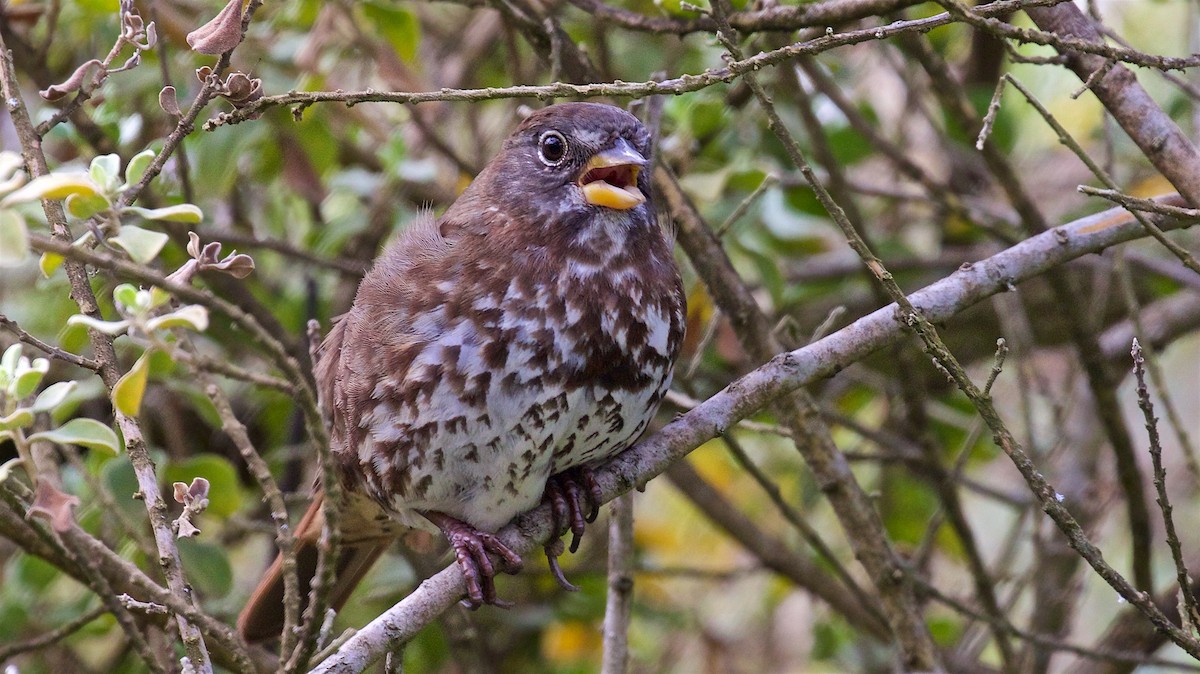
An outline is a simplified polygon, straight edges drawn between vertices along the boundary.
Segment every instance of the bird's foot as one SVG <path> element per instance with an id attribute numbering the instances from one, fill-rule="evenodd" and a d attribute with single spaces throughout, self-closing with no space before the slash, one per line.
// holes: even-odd
<path id="1" fill-rule="evenodd" d="M 543 499 L 549 502 L 552 509 L 554 529 L 556 533 L 568 531 L 572 531 L 572 540 L 569 550 L 573 553 L 577 551 L 585 528 L 585 524 L 594 522 L 597 516 L 602 496 L 591 469 L 585 466 L 565 471 L 549 478 Z"/>
<path id="2" fill-rule="evenodd" d="M 572 532 L 572 540 L 569 550 L 573 553 L 578 549 L 586 524 L 595 521 L 602 497 L 591 469 L 585 466 L 573 469 L 550 477 L 547 483 L 544 498 L 551 505 L 554 532 L 560 535 L 568 530 Z M 551 573 L 562 588 L 569 591 L 579 591 L 578 587 L 567 581 L 558 563 L 558 558 L 563 552 L 563 544 L 557 537 L 544 547 Z"/>
<path id="3" fill-rule="evenodd" d="M 424 516 L 439 527 L 454 550 L 456 561 L 466 581 L 467 587 L 467 596 L 462 603 L 472 610 L 486 604 L 508 609 L 512 604 L 497 597 L 494 580 L 497 570 L 490 556 L 495 555 L 499 561 L 500 571 L 511 574 L 519 572 L 523 566 L 523 560 L 493 534 L 481 531 L 466 523 L 442 513 L 426 512 Z"/>

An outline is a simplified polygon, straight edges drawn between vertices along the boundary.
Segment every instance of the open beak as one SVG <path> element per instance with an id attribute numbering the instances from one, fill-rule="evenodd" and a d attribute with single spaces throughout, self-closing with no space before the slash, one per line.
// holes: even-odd
<path id="1" fill-rule="evenodd" d="M 646 163 L 646 159 L 623 139 L 619 139 L 614 146 L 592 157 L 585 167 L 578 182 L 583 192 L 585 201 L 590 204 L 620 210 L 631 209 L 645 202 L 646 198 L 637 185 L 637 180 L 640 170 Z"/>

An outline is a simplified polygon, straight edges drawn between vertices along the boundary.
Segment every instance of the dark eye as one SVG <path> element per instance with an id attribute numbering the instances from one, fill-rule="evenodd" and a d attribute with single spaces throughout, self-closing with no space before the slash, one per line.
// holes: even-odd
<path id="1" fill-rule="evenodd" d="M 562 161 L 566 153 L 567 145 L 565 138 L 558 131 L 547 131 L 540 137 L 538 150 L 540 160 L 548 166 L 556 166 Z"/>

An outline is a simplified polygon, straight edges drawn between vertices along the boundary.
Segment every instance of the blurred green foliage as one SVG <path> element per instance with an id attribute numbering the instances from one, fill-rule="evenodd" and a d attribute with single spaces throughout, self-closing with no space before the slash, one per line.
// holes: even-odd
<path id="1" fill-rule="evenodd" d="M 204 276 L 203 286 L 259 317 L 298 360 L 306 361 L 305 322 L 314 317 L 324 326 L 349 306 L 359 276 L 382 245 L 423 209 L 443 210 L 494 150 L 530 99 L 414 106 L 321 104 L 295 111 L 271 109 L 258 120 L 191 134 L 140 204 L 150 208 L 193 202 L 206 213 L 201 224 L 144 223 L 171 238 L 154 263 L 168 273 L 186 262 L 187 231 L 253 255 L 258 269 L 244 281 Z M 883 671 L 888 650 L 763 566 L 662 479 L 637 498 L 637 596 L 630 638 L 635 672 Z M 664 100 L 658 149 L 712 228 L 724 222 L 770 175 L 778 178 L 724 234 L 725 250 L 763 307 L 803 342 L 840 306 L 847 309 L 835 328 L 879 306 L 860 267 L 812 277 L 810 263 L 834 261 L 846 246 L 740 82 Z M 994 185 L 976 180 L 975 138 L 949 117 L 903 50 L 891 43 L 870 43 L 823 54 L 818 60 L 866 120 L 956 195 L 1002 217 L 974 219 L 948 213 L 895 170 L 802 75 L 803 98 L 779 68 L 762 72 L 787 123 L 810 156 L 815 150 L 796 106 L 812 105 L 839 171 L 849 175 L 862 226 L 886 261 L 949 255 L 1011 229 Z M 497 11 L 466 3 L 304 2 L 262 5 L 231 67 L 261 80 L 268 95 L 294 90 L 431 90 L 547 83 L 557 73 Z M 199 476 L 211 481 L 209 509 L 195 522 L 202 534 L 179 542 L 185 570 L 203 608 L 231 621 L 275 551 L 262 496 L 199 385 L 163 351 L 153 351 L 140 413 L 164 489 Z M 604 519 L 591 527 L 579 554 L 563 558 L 566 574 L 584 590 L 570 596 L 557 589 L 539 558 L 499 587 L 516 608 L 457 615 L 424 630 L 404 652 L 408 672 L 590 672 L 598 670 L 605 587 Z M 217 12 L 216 5 L 191 3 L 142 8 L 158 24 L 160 47 L 145 53 L 140 67 L 113 75 L 81 108 L 92 129 L 59 124 L 43 140 L 55 171 L 84 170 L 95 157 L 114 151 L 123 163 L 146 148 L 159 150 L 175 122 L 158 106 L 159 89 L 170 82 L 185 110 L 200 85 L 193 71 L 216 60 L 189 52 L 183 37 Z M 1002 460 L 988 438 L 973 432 L 969 406 L 920 355 L 906 373 L 887 355 L 860 365 L 816 392 L 827 413 L 930 444 L 948 464 L 963 455 L 965 473 L 986 480 Z M 116 0 L 30 3 L 44 10 L 33 22 L 4 27 L 28 100 L 40 121 L 56 110 L 35 93 L 108 49 L 117 35 Z M 158 573 L 129 458 L 87 451 L 63 467 L 64 486 L 81 500 L 79 525 L 149 573 Z M 567 6 L 555 14 L 569 37 L 584 46 L 603 79 L 637 81 L 663 70 L 670 78 L 722 64 L 710 35 L 675 37 L 626 31 Z M 862 459 L 852 469 L 874 496 L 891 538 L 905 554 L 929 544 L 939 569 L 966 587 L 961 544 L 945 525 L 929 528 L 941 508 L 934 484 L 901 461 Z M 79 582 L 1 540 L 0 647 L 43 634 L 100 604 Z M 1088 178 L 1012 92 L 1006 93 L 990 139 L 1012 157 L 1046 211 L 1056 218 L 1100 209 L 1072 189 Z M 295 510 L 303 510 L 316 459 L 289 395 L 237 381 L 221 380 L 253 442 L 278 476 Z M 44 279 L 32 262 L 0 270 L 0 311 L 43 341 L 86 355 L 86 333 L 66 320 L 78 312 L 61 271 Z M 688 348 L 677 388 L 703 399 L 752 366 L 724 320 L 700 340 L 718 314 L 681 252 L 691 301 Z M 828 505 L 789 440 L 752 429 L 732 432 L 857 577 L 862 575 Z M 417 533 L 384 557 L 337 620 L 335 631 L 366 623 L 447 561 L 439 542 Z M 21 674 L 146 671 L 107 614 L 53 646 L 14 658 Z M 813 556 L 760 489 L 714 440 L 688 459 L 724 498 L 799 555 Z M 1096 102 L 1068 100 L 1078 82 L 1042 66 L 1004 65 L 1056 106 L 1084 106 L 1069 119 L 1088 146 L 1100 146 L 1104 131 Z M 255 372 L 273 374 L 262 348 L 235 326 L 214 316 L 206 332 L 193 337 L 199 352 Z M 80 381 L 67 413 L 111 421 L 107 397 L 95 377 L 55 362 L 47 381 Z M 992 318 L 954 327 L 961 357 L 985 377 L 999 329 Z M 928 34 L 936 52 L 957 68 L 969 65 L 971 32 L 954 25 Z M 952 647 L 974 628 L 964 616 L 937 610 L 928 623 L 938 643 Z M 1112 152 L 1123 185 L 1146 179 L 1149 172 L 1126 139 L 1117 137 Z M 937 416 L 920 429 L 908 428 L 898 390 L 915 385 Z M 676 0 L 619 0 L 612 5 L 656 17 L 695 18 Z M 918 288 L 952 271 L 965 258 L 896 272 L 904 288 Z M 110 298 L 122 279 L 101 271 L 90 279 L 106 318 L 120 318 Z M 1155 21 L 1174 41 L 1186 3 L 1162 0 Z M 887 452 L 837 423 L 834 437 L 845 451 Z M 1194 113 L 1194 103 L 1174 89 L 1160 100 L 1179 119 Z M 972 105 L 983 114 L 995 80 L 964 87 Z M 1158 278 L 1141 287 L 1148 301 L 1178 292 L 1179 284 Z M 117 352 L 126 370 L 142 355 L 144 345 L 120 338 Z M 983 541 L 989 559 L 1004 545 L 998 534 Z M 939 13 L 936 3 L 919 3 L 908 17 Z M 987 532 L 999 532 L 1018 516 L 1007 511 Z M 1118 28 L 1138 14 L 1114 12 Z M 0 460 L 12 457 L 12 444 L 0 444 Z M 218 100 L 199 121 L 229 106 Z M 1061 327 L 1045 343 L 1062 343 Z"/>

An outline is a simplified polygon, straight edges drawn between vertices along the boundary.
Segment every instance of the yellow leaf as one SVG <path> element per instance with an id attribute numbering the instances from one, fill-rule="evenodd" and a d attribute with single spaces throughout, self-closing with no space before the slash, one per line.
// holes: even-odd
<path id="1" fill-rule="evenodd" d="M 541 649 L 543 657 L 548 661 L 557 665 L 569 664 L 589 660 L 598 660 L 602 646 L 601 633 L 595 625 L 579 621 L 567 621 L 565 622 L 553 623 L 546 628 L 542 636 Z"/>
<path id="2" fill-rule="evenodd" d="M 50 278 L 54 273 L 64 262 L 64 258 L 60 255 L 53 253 L 43 253 L 39 261 L 39 268 L 44 277 Z"/>
<path id="3" fill-rule="evenodd" d="M 1156 173 L 1151 176 L 1136 183 L 1129 189 L 1129 193 L 1140 198 L 1150 198 L 1175 191 L 1174 186 L 1164 177 L 1160 174 Z"/>
<path id="4" fill-rule="evenodd" d="M 128 416 L 136 416 L 139 412 L 147 384 L 149 365 L 149 350 L 141 355 L 130 370 L 118 380 L 112 391 L 113 403 L 117 410 Z"/>
<path id="5" fill-rule="evenodd" d="M 689 458 L 698 473 L 715 488 L 723 494 L 728 496 L 733 490 L 732 485 L 742 471 L 733 468 L 731 459 L 722 442 L 716 438 L 707 442 L 692 452 Z"/>
<path id="6" fill-rule="evenodd" d="M 91 197 L 99 194 L 99 189 L 87 174 L 57 173 L 38 177 L 20 189 L 8 195 L 1 203 L 8 204 L 21 203 L 38 199 L 63 199 L 73 194 Z"/>

